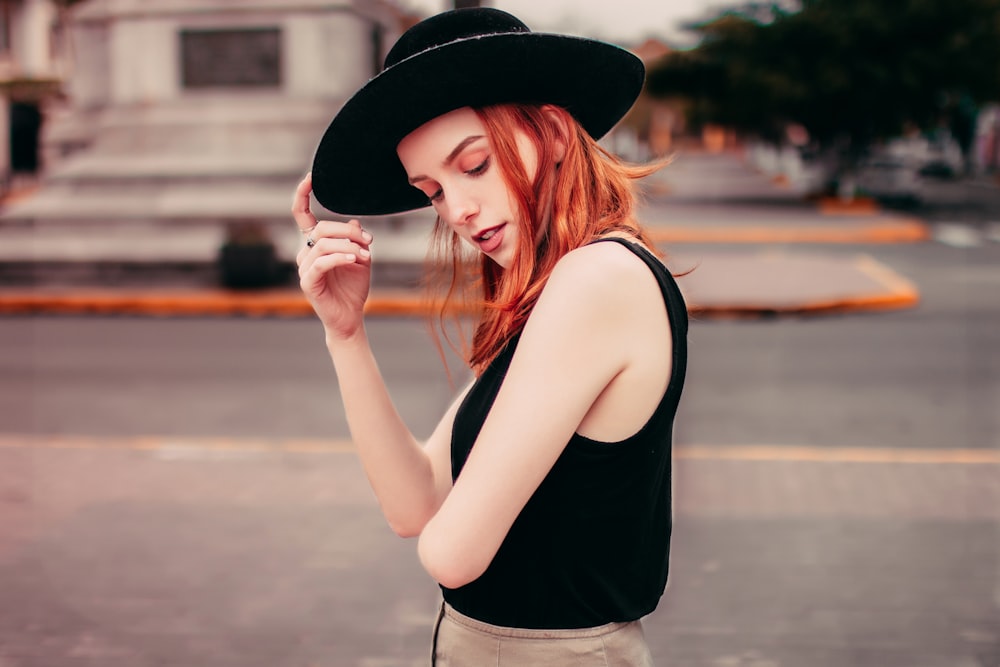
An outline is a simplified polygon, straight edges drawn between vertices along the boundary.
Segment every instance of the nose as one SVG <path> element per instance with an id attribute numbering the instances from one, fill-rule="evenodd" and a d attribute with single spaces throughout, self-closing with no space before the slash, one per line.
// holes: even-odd
<path id="1" fill-rule="evenodd" d="M 453 226 L 461 226 L 467 224 L 473 220 L 478 213 L 479 209 L 474 199 L 468 193 L 454 189 L 445 196 L 446 212 L 446 221 Z"/>

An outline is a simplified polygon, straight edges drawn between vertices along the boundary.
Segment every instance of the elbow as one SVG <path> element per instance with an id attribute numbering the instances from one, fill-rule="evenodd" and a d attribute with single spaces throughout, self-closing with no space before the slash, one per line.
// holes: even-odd
<path id="1" fill-rule="evenodd" d="M 430 520 L 434 515 L 435 507 L 430 503 L 425 503 L 422 508 L 415 504 L 407 508 L 410 511 L 402 511 L 388 512 L 383 506 L 383 513 L 390 528 L 397 536 L 404 538 L 411 538 L 420 536 Z"/>
<path id="2" fill-rule="evenodd" d="M 445 588 L 456 589 L 478 579 L 485 571 L 489 563 L 488 559 L 484 562 L 475 549 L 462 549 L 456 541 L 445 536 L 437 536 L 433 530 L 426 530 L 421 534 L 418 546 L 418 554 L 422 565 L 432 578 Z"/>
<path id="3" fill-rule="evenodd" d="M 396 535 L 398 537 L 408 538 L 420 536 L 420 531 L 416 526 L 402 523 L 395 523 L 390 520 L 389 526 Z"/>
<path id="4" fill-rule="evenodd" d="M 449 589 L 457 589 L 470 583 L 479 577 L 477 576 L 470 576 L 465 572 L 461 571 L 460 568 L 438 568 L 437 572 L 428 571 L 434 579 L 438 583 L 443 587 Z"/>
<path id="5" fill-rule="evenodd" d="M 414 515 L 408 516 L 391 517 L 387 515 L 386 520 L 391 530 L 398 536 L 402 538 L 411 538 L 420 536 L 428 522 L 428 518 Z"/>

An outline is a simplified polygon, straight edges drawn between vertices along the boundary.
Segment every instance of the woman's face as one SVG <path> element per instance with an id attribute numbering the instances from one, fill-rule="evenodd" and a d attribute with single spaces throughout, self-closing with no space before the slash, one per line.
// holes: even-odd
<path id="1" fill-rule="evenodd" d="M 496 163 L 485 127 L 477 114 L 469 107 L 447 113 L 428 122 L 406 136 L 397 147 L 397 153 L 412 184 L 428 196 L 437 214 L 456 234 L 504 268 L 511 268 L 519 237 L 515 203 Z M 526 137 L 518 137 L 521 155 L 530 178 L 536 169 L 534 155 Z"/>

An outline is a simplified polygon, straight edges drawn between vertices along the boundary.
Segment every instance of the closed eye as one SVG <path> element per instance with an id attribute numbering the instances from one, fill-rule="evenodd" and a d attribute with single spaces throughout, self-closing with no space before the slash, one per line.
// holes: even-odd
<path id="1" fill-rule="evenodd" d="M 484 174 L 489 168 L 491 161 L 490 156 L 487 156 L 483 161 L 474 167 L 465 171 L 464 173 L 471 177 L 475 178 Z M 432 204 L 442 200 L 444 195 L 442 187 L 436 191 L 427 197 Z"/>
<path id="2" fill-rule="evenodd" d="M 466 171 L 465 173 L 471 176 L 475 177 L 483 174 L 488 168 L 490 164 L 490 156 L 487 156 L 480 164 L 475 167 Z"/>

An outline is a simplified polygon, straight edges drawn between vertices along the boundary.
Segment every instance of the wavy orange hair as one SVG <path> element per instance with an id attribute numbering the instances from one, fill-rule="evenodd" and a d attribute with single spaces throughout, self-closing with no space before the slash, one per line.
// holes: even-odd
<path id="1" fill-rule="evenodd" d="M 478 376 L 513 336 L 520 332 L 557 262 L 567 253 L 613 231 L 624 231 L 650 248 L 654 246 L 633 217 L 636 198 L 635 181 L 657 170 L 663 163 L 639 166 L 626 164 L 597 144 L 567 111 L 559 107 L 518 104 L 507 104 L 474 109 L 486 127 L 495 166 L 500 169 L 516 207 L 519 245 L 510 268 L 505 270 L 484 254 L 479 257 L 478 272 L 462 249 L 460 240 L 439 217 L 434 232 L 436 252 L 429 263 L 428 283 L 438 296 L 433 298 L 447 340 L 446 319 L 471 312 L 478 317 L 470 345 L 462 344 L 461 350 Z M 516 142 L 519 132 L 529 139 L 539 159 L 533 179 L 527 172 Z M 566 146 L 561 163 L 556 160 L 560 142 Z M 566 128 L 570 136 L 562 136 Z"/>

